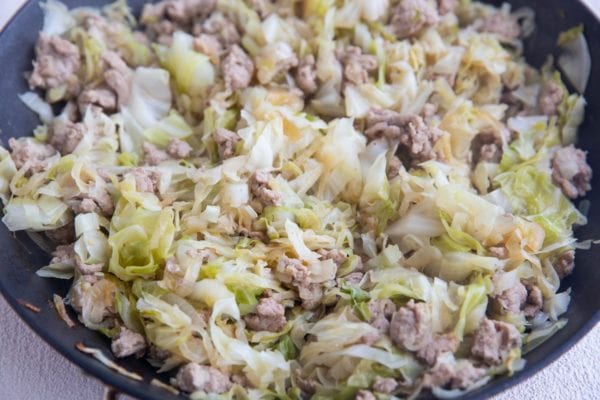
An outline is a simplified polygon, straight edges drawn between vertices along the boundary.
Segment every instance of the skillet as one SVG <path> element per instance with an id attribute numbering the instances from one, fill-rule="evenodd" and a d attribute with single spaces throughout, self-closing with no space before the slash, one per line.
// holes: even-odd
<path id="1" fill-rule="evenodd" d="M 112 371 L 92 358 L 76 350 L 75 343 L 82 341 L 87 346 L 101 349 L 107 355 L 111 354 L 109 340 L 100 334 L 89 330 L 78 324 L 70 330 L 48 303 L 54 293 L 65 295 L 71 282 L 54 279 L 39 278 L 35 273 L 38 268 L 48 263 L 49 257 L 23 232 L 12 234 L 0 223 L 0 291 L 8 302 L 31 328 L 60 353 L 88 373 L 120 391 L 139 398 L 155 400 L 183 399 L 148 383 L 155 377 L 168 382 L 169 375 L 159 374 L 145 361 L 132 359 L 119 360 L 119 365 L 144 377 L 144 382 L 133 381 Z M 579 131 L 579 145 L 588 152 L 588 162 L 596 174 L 592 182 L 593 189 L 586 197 L 592 204 L 588 215 L 589 223 L 575 232 L 579 239 L 600 239 L 600 208 L 594 205 L 596 197 L 600 200 L 600 135 L 600 89 L 600 68 L 600 23 L 589 9 L 579 1 L 549 0 L 511 0 L 513 10 L 526 5 L 536 12 L 536 30 L 525 43 L 525 56 L 530 63 L 538 67 L 545 61 L 547 55 L 554 52 L 556 40 L 559 33 L 583 22 L 592 58 L 592 72 L 585 96 L 587 101 L 586 118 Z M 568 350 L 600 321 L 600 268 L 596 267 L 600 254 L 600 247 L 596 246 L 589 250 L 578 251 L 575 272 L 563 281 L 561 290 L 571 287 L 573 291 L 570 307 L 565 316 L 569 321 L 565 327 L 543 344 L 526 355 L 527 364 L 525 369 L 510 377 L 499 378 L 465 396 L 471 399 L 484 399 L 515 385 L 536 373 Z M 42 13 L 37 1 L 28 1 L 0 34 L 0 138 L 4 144 L 10 137 L 29 136 L 38 123 L 37 117 L 17 98 L 17 94 L 24 92 L 28 89 L 22 72 L 30 70 L 37 33 L 42 27 Z M 84 6 L 98 6 L 110 0 L 63 0 L 69 7 Z M 135 12 L 141 11 L 144 0 L 127 0 Z M 36 313 L 23 306 L 23 300 L 41 309 Z M 72 319 L 76 320 L 75 314 L 69 310 Z M 502 1 L 487 1 L 499 5 Z"/>

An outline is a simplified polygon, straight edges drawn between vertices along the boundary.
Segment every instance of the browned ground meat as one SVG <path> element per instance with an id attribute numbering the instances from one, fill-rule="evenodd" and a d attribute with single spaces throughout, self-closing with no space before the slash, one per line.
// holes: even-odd
<path id="1" fill-rule="evenodd" d="M 216 9 L 216 0 L 175 0 L 177 1 L 167 0 L 166 3 L 165 10 L 166 16 L 178 24 L 185 25 L 192 23 L 196 19 L 206 17 Z"/>
<path id="2" fill-rule="evenodd" d="M 223 160 L 233 157 L 235 155 L 236 145 L 241 139 L 236 133 L 227 129 L 221 128 L 217 128 L 214 134 L 214 139 L 217 145 L 220 158 Z"/>
<path id="3" fill-rule="evenodd" d="M 174 385 L 185 392 L 203 391 L 209 393 L 215 393 L 219 394 L 227 391 L 231 388 L 232 384 L 229 376 L 217 369 L 209 366 L 201 365 L 194 363 L 189 363 L 180 368 L 173 382 Z"/>
<path id="4" fill-rule="evenodd" d="M 367 390 L 359 390 L 356 395 L 355 400 L 376 400 L 376 398 L 373 393 Z"/>
<path id="5" fill-rule="evenodd" d="M 249 180 L 251 192 L 260 203 L 265 206 L 272 205 L 280 205 L 282 200 L 281 195 L 278 193 L 270 189 L 269 182 L 272 178 L 271 173 L 264 171 L 257 171 L 253 173 Z"/>
<path id="6" fill-rule="evenodd" d="M 132 73 L 128 66 L 117 53 L 108 51 L 103 54 L 103 61 L 107 64 L 107 68 L 103 74 L 106 84 L 116 93 L 119 105 L 125 104 L 129 98 L 131 87 Z"/>
<path id="7" fill-rule="evenodd" d="M 77 203 L 73 204 L 71 208 L 75 214 L 90 213 L 94 213 L 99 211 L 99 207 L 98 206 L 92 199 L 88 198 L 83 198 Z"/>
<path id="8" fill-rule="evenodd" d="M 191 155 L 193 148 L 186 142 L 182 140 L 174 138 L 175 139 L 171 139 L 167 148 L 167 154 L 172 157 L 176 159 L 183 159 L 187 158 Z"/>
<path id="9" fill-rule="evenodd" d="M 402 163 L 400 159 L 396 156 L 395 155 L 391 157 L 390 158 L 388 162 L 387 171 L 386 171 L 388 179 L 392 179 L 399 175 L 400 171 L 402 168 Z"/>
<path id="10" fill-rule="evenodd" d="M 369 72 L 377 70 L 378 66 L 377 58 L 375 56 L 363 53 L 361 48 L 356 46 L 349 46 L 344 49 L 336 52 L 336 56 L 342 64 L 344 68 L 344 78 L 348 81 L 354 84 L 360 84 L 368 82 Z"/>
<path id="11" fill-rule="evenodd" d="M 221 43 L 224 49 L 229 49 L 232 45 L 240 43 L 241 37 L 234 22 L 229 19 L 221 13 L 215 12 L 205 21 L 200 25 L 197 24 L 194 28 L 194 34 L 205 33 L 216 35 Z"/>
<path id="12" fill-rule="evenodd" d="M 427 344 L 431 339 L 431 335 L 432 325 L 430 312 L 427 303 L 416 303 L 411 299 L 405 306 L 398 309 L 393 315 L 390 324 L 389 333 L 390 337 L 395 344 L 410 351 L 417 351 Z"/>
<path id="13" fill-rule="evenodd" d="M 484 318 L 479 328 L 475 333 L 471 353 L 476 357 L 489 365 L 500 365 L 512 348 L 520 347 L 521 343 L 521 337 L 519 332 L 514 325 L 500 321 Z"/>
<path id="14" fill-rule="evenodd" d="M 231 48 L 223 61 L 222 68 L 224 79 L 226 86 L 232 90 L 242 89 L 248 87 L 252 79 L 254 72 L 254 65 L 251 59 L 240 46 L 234 45 Z"/>
<path id="15" fill-rule="evenodd" d="M 402 116 L 395 112 L 389 110 L 371 109 L 366 118 L 366 127 L 365 134 L 369 140 L 373 140 L 383 137 L 392 142 L 398 142 L 400 146 L 400 156 L 405 158 L 409 165 L 413 166 L 425 161 L 432 159 L 436 159 L 437 155 L 433 148 L 438 139 L 445 133 L 437 128 L 432 128 L 426 125 L 422 117 L 414 115 L 412 116 Z"/>
<path id="16" fill-rule="evenodd" d="M 294 376 L 294 380 L 296 384 L 304 393 L 311 394 L 315 393 L 318 386 L 318 382 L 316 380 L 308 378 L 304 376 L 301 369 L 296 369 L 293 374 Z"/>
<path id="17" fill-rule="evenodd" d="M 434 335 L 431 341 L 430 341 L 417 352 L 417 356 L 425 361 L 428 365 L 432 366 L 436 364 L 438 358 L 442 353 L 449 352 L 453 353 L 457 351 L 460 342 L 456 336 L 450 333 L 451 334 L 438 334 Z"/>
<path id="18" fill-rule="evenodd" d="M 300 62 L 297 68 L 295 76 L 296 83 L 299 88 L 307 95 L 314 94 L 317 90 L 317 77 L 315 65 L 315 61 L 314 56 L 311 54 L 304 57 Z"/>
<path id="19" fill-rule="evenodd" d="M 529 318 L 533 317 L 542 309 L 543 303 L 543 295 L 539 287 L 531 284 L 526 284 L 527 292 L 527 299 L 523 309 L 525 316 Z"/>
<path id="20" fill-rule="evenodd" d="M 139 358 L 144 355 L 146 347 L 146 342 L 143 336 L 136 332 L 132 331 L 125 327 L 121 327 L 119 334 L 112 340 L 111 349 L 116 358 L 122 358 L 134 355 Z"/>
<path id="21" fill-rule="evenodd" d="M 279 259 L 277 267 L 278 278 L 281 282 L 291 284 L 297 285 L 305 283 L 308 280 L 309 272 L 308 268 L 302 264 L 300 260 L 295 258 L 291 258 L 284 256 Z"/>
<path id="22" fill-rule="evenodd" d="M 486 375 L 486 369 L 475 367 L 471 361 L 462 359 L 455 362 L 457 363 L 451 363 L 444 360 L 439 360 L 425 375 L 423 379 L 423 384 L 425 388 L 440 387 L 454 389 L 466 389 L 481 379 Z"/>
<path id="23" fill-rule="evenodd" d="M 379 377 L 375 379 L 373 386 L 373 390 L 380 393 L 389 394 L 393 392 L 396 388 L 397 386 L 397 382 L 395 379 L 391 378 L 379 378 Z"/>
<path id="24" fill-rule="evenodd" d="M 285 315 L 285 308 L 273 298 L 269 297 L 263 297 L 259 302 L 256 308 L 256 312 L 252 314 L 248 315 L 244 318 L 248 327 L 253 330 L 258 331 L 267 331 L 276 332 L 281 331 L 287 322 Z"/>
<path id="25" fill-rule="evenodd" d="M 398 4 L 392 11 L 391 19 L 390 23 L 393 31 L 399 39 L 407 38 L 415 35 L 425 28 L 437 24 L 439 20 L 439 14 L 435 7 L 426 0 L 401 0 Z"/>
<path id="26" fill-rule="evenodd" d="M 26 165 L 34 173 L 43 171 L 48 165 L 48 159 L 57 154 L 57 152 L 52 146 L 45 144 L 39 142 L 33 138 L 29 137 L 16 139 L 11 137 L 8 142 L 11 152 L 11 156 L 18 170 Z"/>
<path id="27" fill-rule="evenodd" d="M 92 212 L 104 214 L 106 216 L 111 216 L 114 211 L 114 202 L 112 196 L 108 191 L 106 185 L 103 181 L 99 181 L 96 186 L 90 189 L 87 193 L 83 193 L 73 199 L 71 206 L 72 209 L 75 214 L 88 213 Z"/>
<path id="28" fill-rule="evenodd" d="M 486 129 L 475 136 L 471 144 L 472 156 L 472 164 L 475 165 L 480 162 L 487 162 L 496 163 L 500 162 L 502 155 L 502 139 L 500 134 L 491 129 Z"/>
<path id="29" fill-rule="evenodd" d="M 586 153 L 580 149 L 576 149 L 572 144 L 568 146 L 560 149 L 555 153 L 551 163 L 552 169 L 552 177 L 555 184 L 559 186 L 567 197 L 574 199 L 580 196 L 584 196 L 591 188 L 592 168 L 586 163 Z"/>
<path id="30" fill-rule="evenodd" d="M 89 106 L 90 107 L 98 107 L 107 112 L 111 112 L 117 110 L 117 96 L 112 90 L 107 87 L 100 87 L 96 88 L 87 88 L 81 92 L 77 99 L 77 102 L 80 113 L 85 114 Z"/>
<path id="31" fill-rule="evenodd" d="M 143 192 L 154 193 L 158 191 L 161 176 L 160 172 L 144 168 L 134 168 L 129 172 L 134 178 L 136 183 L 136 187 L 138 191 Z"/>
<path id="32" fill-rule="evenodd" d="M 82 276 L 71 288 L 69 294 L 70 304 L 78 313 L 82 313 L 84 306 L 88 309 L 94 307 L 93 318 L 90 322 L 98 324 L 102 322 L 105 318 L 110 316 L 115 313 L 114 305 L 117 288 L 116 284 L 110 280 L 93 276 Z M 101 296 L 95 295 L 100 292 Z M 95 296 L 92 298 L 89 296 Z"/>
<path id="33" fill-rule="evenodd" d="M 154 145 L 145 141 L 142 146 L 142 150 L 144 155 L 144 160 L 146 164 L 153 166 L 157 165 L 161 163 L 170 159 L 169 155 L 164 151 L 159 149 Z"/>
<path id="34" fill-rule="evenodd" d="M 70 97 L 76 94 L 79 90 L 80 84 L 79 85 L 78 71 L 81 65 L 80 54 L 78 47 L 68 41 L 57 36 L 49 36 L 43 33 L 40 33 L 35 49 L 36 59 L 33 63 L 34 69 L 29 79 L 29 84 L 31 88 L 53 89 L 54 88 L 64 88 L 66 96 L 60 98 Z"/>
<path id="35" fill-rule="evenodd" d="M 191 25 L 194 21 L 203 19 L 212 13 L 216 7 L 216 0 L 164 0 L 154 4 L 146 4 L 142 10 L 141 21 L 156 31 L 161 31 L 160 27 L 155 26 L 161 22 L 173 22 L 175 26 L 180 28 Z M 163 21 L 166 17 L 170 21 Z"/>
<path id="36" fill-rule="evenodd" d="M 511 41 L 518 38 L 521 33 L 521 29 L 517 21 L 512 16 L 501 11 L 496 11 L 485 17 L 481 24 L 481 31 L 496 34 L 502 39 Z"/>
<path id="37" fill-rule="evenodd" d="M 571 274 L 574 268 L 575 251 L 569 250 L 558 255 L 553 263 L 553 266 L 559 277 L 562 279 Z"/>
<path id="38" fill-rule="evenodd" d="M 316 283 L 310 283 L 297 286 L 298 295 L 302 301 L 302 307 L 308 310 L 314 309 L 320 305 L 323 295 L 323 290 L 322 286 Z"/>
<path id="39" fill-rule="evenodd" d="M 443 15 L 447 14 L 454 11 L 458 6 L 459 4 L 459 0 L 438 0 L 438 9 L 440 14 Z"/>
<path id="40" fill-rule="evenodd" d="M 319 305 L 323 295 L 323 290 L 320 284 L 312 283 L 308 282 L 309 272 L 307 267 L 303 265 L 300 260 L 283 256 L 279 261 L 276 270 L 277 277 L 282 282 L 287 284 L 297 290 L 298 295 L 302 302 L 302 307 L 306 309 L 314 309 Z"/>
<path id="41" fill-rule="evenodd" d="M 86 126 L 82 123 L 74 123 L 68 120 L 64 121 L 55 120 L 52 125 L 52 135 L 49 143 L 63 155 L 69 154 L 73 152 L 83 137 L 86 131 Z"/>
<path id="42" fill-rule="evenodd" d="M 556 82 L 550 78 L 541 88 L 538 100 L 538 107 L 541 113 L 545 115 L 552 116 L 558 114 L 558 107 L 562 101 L 565 95 L 563 87 Z"/>
<path id="43" fill-rule="evenodd" d="M 147 24 L 149 33 L 154 32 L 154 35 L 157 36 L 156 41 L 157 42 L 162 45 L 169 46 L 173 43 L 172 34 L 180 28 L 174 23 L 168 20 L 161 20 L 157 23 L 153 24 Z"/>
<path id="44" fill-rule="evenodd" d="M 335 263 L 337 267 L 339 267 L 346 261 L 347 257 L 347 255 L 342 251 L 338 249 L 332 249 L 328 250 L 324 249 L 320 249 L 316 251 L 321 255 L 324 260 L 330 259 L 331 260 Z"/>
<path id="45" fill-rule="evenodd" d="M 341 286 L 343 281 L 344 282 L 349 285 L 358 285 L 364 277 L 364 273 L 360 272 L 353 272 L 341 278 L 338 278 L 338 286 Z"/>
<path id="46" fill-rule="evenodd" d="M 75 256 L 74 247 L 72 243 L 67 245 L 61 245 L 57 246 L 55 250 L 51 253 L 52 257 L 50 264 L 56 264 L 60 263 L 73 264 L 75 263 Z"/>
<path id="47" fill-rule="evenodd" d="M 501 314 L 512 313 L 520 313 L 521 309 L 525 303 L 527 296 L 527 291 L 524 285 L 519 282 L 493 298 L 493 307 L 495 311 Z"/>
<path id="48" fill-rule="evenodd" d="M 221 43 L 216 35 L 202 33 L 195 38 L 193 44 L 195 50 L 204 54 L 207 55 L 213 64 L 218 64 L 220 59 L 221 54 L 223 51 L 223 47 Z"/>
<path id="49" fill-rule="evenodd" d="M 100 272 L 104 269 L 105 264 L 104 263 L 92 264 L 87 264 L 82 262 L 81 258 L 77 255 L 75 257 L 75 262 L 77 270 L 83 275 L 93 275 Z"/>
<path id="50" fill-rule="evenodd" d="M 368 304 L 368 308 L 371 313 L 371 318 L 369 322 L 370 324 L 384 334 L 388 332 L 389 327 L 392 316 L 396 311 L 396 307 L 394 303 L 389 299 L 373 299 Z"/>

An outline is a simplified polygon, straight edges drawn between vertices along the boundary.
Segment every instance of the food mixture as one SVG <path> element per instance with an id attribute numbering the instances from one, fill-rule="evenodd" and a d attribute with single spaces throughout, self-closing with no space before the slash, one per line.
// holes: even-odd
<path id="1" fill-rule="evenodd" d="M 522 40 L 535 29 L 532 10 L 497 8 L 467 0 L 167 0 L 145 5 L 137 21 L 123 0 L 100 9 L 70 9 L 54 0 L 43 3 L 44 25 L 37 40 L 32 70 L 25 75 L 32 91 L 19 96 L 42 120 L 31 136 L 10 139 L 0 151 L 0 196 L 4 205 L 4 224 L 12 231 L 24 230 L 53 256 L 49 264 L 38 271 L 39 276 L 74 280 L 65 300 L 85 326 L 108 337 L 115 357 L 144 357 L 161 372 L 170 371 L 172 385 L 196 398 L 305 399 L 380 399 L 413 397 L 428 390 L 441 397 L 453 397 L 481 386 L 495 376 L 514 373 L 524 367 L 523 354 L 563 327 L 571 293 L 559 284 L 573 269 L 577 243 L 572 228 L 586 223 L 585 215 L 571 201 L 589 192 L 592 173 L 584 152 L 574 146 L 586 101 L 578 94 L 569 92 L 552 58 L 539 70 L 528 65 L 522 54 Z M 582 42 L 581 27 L 561 34 L 559 47 Z"/>

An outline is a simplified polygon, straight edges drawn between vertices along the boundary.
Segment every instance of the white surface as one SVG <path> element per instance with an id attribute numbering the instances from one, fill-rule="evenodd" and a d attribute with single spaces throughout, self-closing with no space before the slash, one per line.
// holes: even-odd
<path id="1" fill-rule="evenodd" d="M 101 399 L 103 390 L 101 383 L 86 375 L 47 345 L 21 321 L 4 300 L 0 296 L 0 398 L 5 400 L 38 399 L 50 400 L 59 399 L 64 400 Z M 600 326 L 596 326 L 581 342 L 551 365 L 527 381 L 495 397 L 494 400 L 532 399 L 557 400 L 565 399 L 578 400 L 600 400 Z M 0 27 L 1 27 L 24 0 L 0 0 Z M 600 0 L 583 0 L 596 7 L 596 11 L 600 13 Z"/>

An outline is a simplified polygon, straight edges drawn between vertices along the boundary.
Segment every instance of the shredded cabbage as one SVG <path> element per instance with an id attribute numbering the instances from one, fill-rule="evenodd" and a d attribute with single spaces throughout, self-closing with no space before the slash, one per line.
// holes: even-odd
<path id="1" fill-rule="evenodd" d="M 572 292 L 561 288 L 561 279 L 572 271 L 575 254 L 594 243 L 574 238 L 573 226 L 585 224 L 589 203 L 570 201 L 590 190 L 591 172 L 583 152 L 574 147 L 585 112 L 590 56 L 581 27 L 560 35 L 558 65 L 564 77 L 579 93 L 570 93 L 551 59 L 538 71 L 522 58 L 523 39 L 533 32 L 535 17 L 530 9 L 497 8 L 471 1 L 307 0 L 250 1 L 236 0 L 198 1 L 166 0 L 144 7 L 139 24 L 124 0 L 96 9 L 84 7 L 72 10 L 55 0 L 43 2 L 44 26 L 28 78 L 32 90 L 18 96 L 41 120 L 32 137 L 10 139 L 0 150 L 0 191 L 4 225 L 11 231 L 24 231 L 53 257 L 37 276 L 73 280 L 65 303 L 75 310 L 81 323 L 111 339 L 115 357 L 143 354 L 160 373 L 173 370 L 172 385 L 196 399 L 333 399 L 417 397 L 423 389 L 442 399 L 463 396 L 498 375 L 512 374 L 526 365 L 522 355 L 563 327 Z M 102 353 L 77 346 L 115 369 Z"/>

